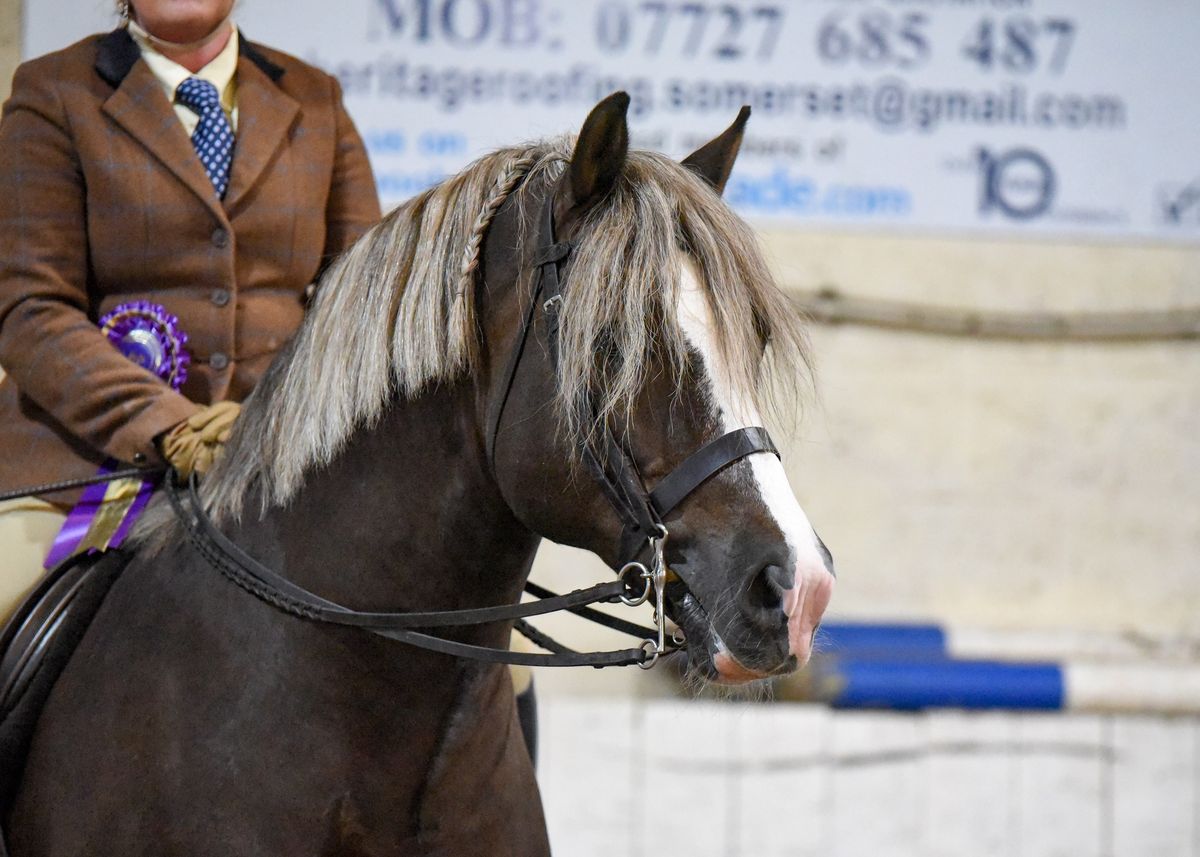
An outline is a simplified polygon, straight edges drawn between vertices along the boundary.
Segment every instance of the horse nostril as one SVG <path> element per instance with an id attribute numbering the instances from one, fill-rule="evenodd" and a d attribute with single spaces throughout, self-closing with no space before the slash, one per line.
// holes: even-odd
<path id="1" fill-rule="evenodd" d="M 775 565 L 769 565 L 763 570 L 762 575 L 765 579 L 769 587 L 775 595 L 781 605 L 785 593 L 795 586 L 795 570 Z"/>
<path id="2" fill-rule="evenodd" d="M 746 593 L 746 605 L 751 613 L 763 622 L 774 624 L 784 611 L 784 599 L 787 592 L 796 580 L 796 574 L 780 565 L 767 565 L 750 582 L 750 587 Z"/>
<path id="3" fill-rule="evenodd" d="M 761 569 L 750 582 L 744 593 L 743 605 L 748 617 L 757 624 L 774 626 L 784 618 L 783 604 L 785 595 L 794 583 L 794 573 L 780 566 L 770 565 Z"/>
<path id="4" fill-rule="evenodd" d="M 829 574 L 835 578 L 837 577 L 833 558 L 831 552 L 820 537 L 814 530 L 814 535 L 818 549 L 821 555 L 825 567 Z"/>

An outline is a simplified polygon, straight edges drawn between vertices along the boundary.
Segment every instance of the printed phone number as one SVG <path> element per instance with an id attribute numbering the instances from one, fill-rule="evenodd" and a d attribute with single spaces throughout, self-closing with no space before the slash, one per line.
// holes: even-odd
<path id="1" fill-rule="evenodd" d="M 852 66 L 862 70 L 917 70 L 931 61 L 936 49 L 929 12 L 899 12 L 874 6 L 852 10 L 837 9 L 812 22 L 808 32 L 798 39 L 781 37 L 789 25 L 787 3 L 667 2 L 659 0 L 598 0 L 591 4 L 591 20 L 581 29 L 575 16 L 565 23 L 562 5 L 546 0 L 372 0 L 367 37 L 373 41 L 398 39 L 461 48 L 495 47 L 511 50 L 568 50 L 574 34 L 589 31 L 594 48 L 607 55 L 676 59 L 712 59 L 720 61 L 771 61 L 784 46 L 808 45 L 804 53 L 831 67 Z M 1018 75 L 1042 72 L 1059 75 L 1067 69 L 1076 40 L 1077 24 L 1071 17 L 1021 14 L 986 14 L 974 19 L 959 32 L 956 54 L 982 71 Z"/>
<path id="2" fill-rule="evenodd" d="M 736 5 L 729 3 L 622 2 L 605 0 L 596 4 L 590 30 L 596 48 L 607 54 L 624 54 L 637 51 L 652 56 L 672 54 L 685 58 L 708 56 L 723 60 L 737 60 L 748 57 L 766 60 L 775 55 L 785 20 L 783 4 Z M 563 5 L 547 0 L 372 0 L 367 25 L 368 41 L 405 40 L 461 48 L 496 47 L 508 50 L 567 50 L 579 31 L 576 19 L 564 22 Z"/>

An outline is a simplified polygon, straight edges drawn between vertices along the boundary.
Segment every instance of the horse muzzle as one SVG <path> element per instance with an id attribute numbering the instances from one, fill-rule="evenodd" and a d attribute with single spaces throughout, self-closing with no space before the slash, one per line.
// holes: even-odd
<path id="1" fill-rule="evenodd" d="M 790 673 L 805 665 L 811 657 L 815 632 L 832 597 L 834 576 L 821 562 L 799 562 L 790 569 L 775 565 L 764 566 L 740 592 L 733 604 L 709 607 L 694 593 L 683 588 L 668 587 L 668 599 L 673 619 L 682 627 L 688 638 L 690 663 L 710 680 L 722 684 L 740 684 Z M 718 628 L 711 619 L 715 617 L 726 617 Z"/>

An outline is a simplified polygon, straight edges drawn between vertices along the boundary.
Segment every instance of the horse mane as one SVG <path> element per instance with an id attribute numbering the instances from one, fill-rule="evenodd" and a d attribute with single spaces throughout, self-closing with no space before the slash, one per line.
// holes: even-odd
<path id="1" fill-rule="evenodd" d="M 240 519 L 246 497 L 258 495 L 262 513 L 293 498 L 310 470 L 330 463 L 357 429 L 375 424 L 394 397 L 413 397 L 432 385 L 456 381 L 474 369 L 478 342 L 474 279 L 484 235 L 496 211 L 518 185 L 517 202 L 528 204 L 527 188 L 547 185 L 561 175 L 571 155 L 573 140 L 565 138 L 495 151 L 390 212 L 324 271 L 303 325 L 246 402 L 223 456 L 201 485 L 201 496 L 214 521 Z M 582 441 L 614 414 L 627 413 L 644 382 L 652 354 L 665 359 L 682 375 L 687 372 L 687 345 L 675 313 L 684 252 L 692 259 L 705 286 L 716 329 L 715 338 L 733 380 L 760 407 L 770 408 L 775 398 L 767 375 L 779 376 L 793 386 L 808 376 L 808 352 L 800 318 L 775 284 L 754 234 L 698 175 L 663 155 L 633 150 L 610 197 L 587 214 L 575 243 L 560 321 L 559 399 L 563 428 Z M 138 530 L 149 538 L 171 513 L 158 506 Z M 580 413 L 595 414 L 596 424 L 581 424 Z"/>

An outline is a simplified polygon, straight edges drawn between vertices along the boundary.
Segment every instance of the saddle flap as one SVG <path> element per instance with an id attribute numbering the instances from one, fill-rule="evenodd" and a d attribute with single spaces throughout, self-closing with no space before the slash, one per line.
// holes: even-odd
<path id="1" fill-rule="evenodd" d="M 0 633 L 0 819 L 4 816 L 17 786 L 38 716 L 55 683 L 87 629 L 116 578 L 127 564 L 129 556 L 121 551 L 73 557 L 53 569 L 22 603 Z"/>

